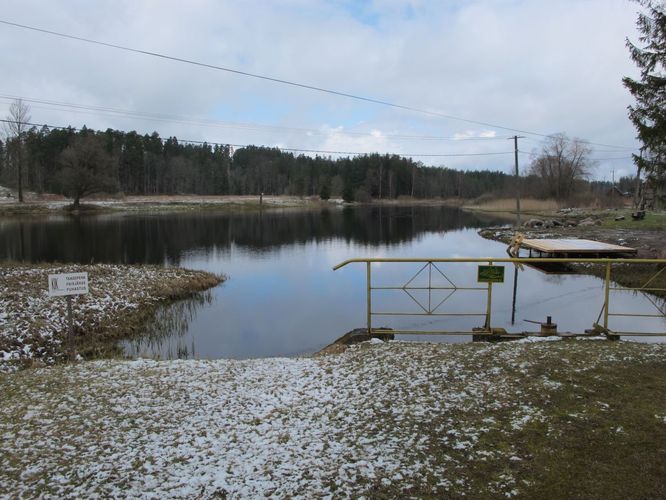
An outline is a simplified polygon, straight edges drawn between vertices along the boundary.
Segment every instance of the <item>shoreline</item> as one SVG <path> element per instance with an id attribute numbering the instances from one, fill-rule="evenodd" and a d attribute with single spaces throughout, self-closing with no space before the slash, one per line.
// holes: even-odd
<path id="1" fill-rule="evenodd" d="M 484 228 L 477 233 L 483 238 L 508 244 L 516 233 L 521 233 L 526 239 L 557 238 L 576 238 L 589 239 L 606 243 L 630 247 L 637 250 L 636 258 L 655 259 L 666 259 L 666 233 L 660 226 L 666 223 L 666 217 L 662 214 L 655 214 L 643 221 L 633 221 L 628 213 L 623 221 L 616 221 L 617 211 L 601 213 L 597 212 L 595 221 L 589 225 L 549 227 L 536 228 L 532 227 L 511 228 L 505 227 Z M 666 273 L 659 273 L 660 264 L 636 264 L 632 265 L 616 265 L 611 279 L 620 285 L 633 288 L 641 287 L 655 276 L 654 281 L 650 281 L 650 287 L 666 289 Z M 571 266 L 573 274 L 591 275 L 604 279 L 605 271 L 601 265 L 575 264 Z M 649 293 L 661 298 L 666 297 L 666 291 L 655 290 Z M 590 219 L 590 212 L 584 212 L 577 220 Z M 542 217 L 546 221 L 555 217 Z"/>
<path id="2" fill-rule="evenodd" d="M 225 277 L 202 271 L 146 265 L 120 265 L 100 264 L 84 265 L 66 264 L 29 264 L 1 262 L 0 269 L 0 372 L 11 371 L 24 367 L 56 364 L 72 359 L 93 358 L 115 354 L 117 341 L 134 336 L 143 330 L 147 322 L 153 318 L 158 307 L 205 291 L 224 281 Z M 89 294 L 72 296 L 74 336 L 69 340 L 67 330 L 66 299 L 48 297 L 47 275 L 67 272 L 89 272 Z"/>
<path id="3" fill-rule="evenodd" d="M 461 209 L 464 201 L 456 199 L 376 199 L 369 202 L 346 202 L 341 199 L 322 200 L 317 196 L 302 197 L 285 195 L 265 195 L 262 199 L 257 195 L 212 195 L 208 196 L 190 195 L 162 195 L 90 198 L 82 200 L 80 209 L 72 210 L 71 201 L 62 197 L 33 195 L 28 197 L 27 202 L 21 203 L 0 198 L 0 216 L 29 215 L 39 216 L 50 215 L 89 215 L 109 213 L 158 213 L 199 210 L 204 211 L 223 210 L 252 211 L 282 209 L 314 209 L 369 206 L 444 206 Z"/>

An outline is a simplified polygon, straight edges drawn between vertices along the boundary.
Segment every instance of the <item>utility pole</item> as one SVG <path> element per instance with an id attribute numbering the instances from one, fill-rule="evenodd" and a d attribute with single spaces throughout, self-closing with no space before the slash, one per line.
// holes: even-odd
<path id="1" fill-rule="evenodd" d="M 516 209 L 517 217 L 516 226 L 520 228 L 521 222 L 521 217 L 520 194 L 520 181 L 518 159 L 518 139 L 524 137 L 516 135 L 509 139 L 514 139 L 515 172 L 516 192 Z"/>

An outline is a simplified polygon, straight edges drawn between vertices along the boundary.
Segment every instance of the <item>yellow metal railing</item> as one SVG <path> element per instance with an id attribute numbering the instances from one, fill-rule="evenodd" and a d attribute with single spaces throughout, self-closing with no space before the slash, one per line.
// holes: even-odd
<path id="1" fill-rule="evenodd" d="M 357 258 L 344 261 L 334 267 L 334 271 L 353 263 L 364 263 L 366 267 L 366 317 L 368 333 L 386 333 L 386 329 L 373 329 L 373 316 L 454 316 L 458 317 L 473 316 L 485 318 L 483 326 L 469 331 L 431 330 L 408 330 L 394 329 L 391 333 L 404 334 L 462 335 L 492 336 L 497 334 L 521 336 L 525 333 L 510 333 L 492 326 L 493 281 L 488 281 L 485 286 L 471 287 L 457 287 L 451 282 L 451 287 L 432 286 L 432 274 L 434 269 L 448 279 L 436 265 L 444 263 L 475 263 L 486 266 L 496 266 L 500 264 L 513 264 L 522 270 L 522 265 L 575 264 L 595 264 L 605 266 L 604 279 L 603 306 L 592 329 L 598 333 L 613 337 L 621 336 L 666 336 L 666 331 L 654 332 L 623 331 L 611 330 L 609 326 L 609 317 L 623 317 L 666 318 L 666 312 L 656 301 L 655 292 L 666 292 L 666 288 L 655 287 L 651 286 L 666 269 L 666 259 L 620 259 L 598 258 L 489 258 Z M 439 304 L 433 308 L 430 300 L 430 293 L 427 307 L 416 300 L 408 290 L 449 290 L 486 291 L 486 311 L 442 313 L 437 311 Z M 422 268 L 403 286 L 372 286 L 372 263 L 408 263 L 423 264 Z M 422 312 L 373 311 L 372 290 L 404 290 L 420 307 Z M 641 314 L 629 312 L 613 312 L 610 307 L 611 293 L 617 291 L 643 292 L 660 314 Z M 657 269 L 641 287 L 630 287 L 614 286 L 612 279 L 612 266 L 621 264 L 638 265 L 655 265 Z M 428 286 L 415 287 L 409 285 L 426 267 L 428 271 Z"/>

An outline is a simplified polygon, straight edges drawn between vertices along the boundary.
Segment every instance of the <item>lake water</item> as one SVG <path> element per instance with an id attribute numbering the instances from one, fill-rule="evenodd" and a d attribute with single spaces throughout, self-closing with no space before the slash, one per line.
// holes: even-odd
<path id="1" fill-rule="evenodd" d="M 226 274 L 229 280 L 208 292 L 161 310 L 145 338 L 124 343 L 127 354 L 160 357 L 241 358 L 303 354 L 317 351 L 351 329 L 366 325 L 366 265 L 354 264 L 333 272 L 331 267 L 349 258 L 376 257 L 430 258 L 441 257 L 506 257 L 505 245 L 479 238 L 477 229 L 502 222 L 445 207 L 400 207 L 338 207 L 320 211 L 289 210 L 240 213 L 199 212 L 152 215 L 110 214 L 97 216 L 8 219 L 0 220 L 0 258 L 34 261 L 137 263 L 174 265 Z M 523 320 L 542 320 L 551 315 L 561 331 L 581 331 L 592 326 L 603 304 L 603 281 L 597 278 L 573 275 L 547 275 L 530 267 L 518 273 L 515 320 L 512 326 L 513 266 L 507 266 L 505 283 L 493 286 L 493 326 L 515 331 L 539 329 Z M 373 292 L 374 311 L 419 312 L 419 303 L 430 308 L 444 300 L 437 313 L 484 313 L 486 293 L 478 290 L 436 291 L 411 290 L 411 296 L 400 290 L 377 290 Z M 485 322 L 482 316 L 449 317 L 431 316 L 374 317 L 374 325 L 417 330 L 468 330 Z M 476 287 L 476 264 L 443 264 L 429 276 L 421 272 L 410 285 L 417 287 L 430 279 L 432 286 Z M 373 286 L 402 286 L 419 271 L 421 264 L 379 264 L 373 266 Z M 655 314 L 654 304 L 642 294 L 615 292 L 610 300 L 617 310 Z M 664 319 L 615 319 L 610 328 L 635 331 L 665 331 Z M 448 336 L 445 341 L 460 342 L 469 338 Z"/>

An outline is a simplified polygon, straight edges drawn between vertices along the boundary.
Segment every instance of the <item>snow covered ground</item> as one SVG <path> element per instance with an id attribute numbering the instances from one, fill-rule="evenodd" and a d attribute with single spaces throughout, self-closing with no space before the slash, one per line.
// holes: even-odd
<path id="1" fill-rule="evenodd" d="M 142 211 L 152 211 L 211 208 L 234 208 L 245 207 L 258 208 L 260 203 L 259 195 L 158 195 L 135 196 L 95 196 L 82 199 L 81 203 L 89 209 L 95 207 L 102 209 L 133 212 Z M 61 212 L 72 205 L 73 200 L 54 194 L 40 194 L 29 192 L 24 193 L 26 203 L 18 204 L 16 192 L 0 186 L 0 208 L 7 210 L 12 209 L 16 212 L 40 211 L 44 213 L 55 212 Z M 317 197 L 302 197 L 282 195 L 278 196 L 272 196 L 266 195 L 261 200 L 264 208 L 282 208 L 316 206 L 332 204 L 337 205 L 344 204 L 342 199 L 332 199 L 325 203 Z"/>
<path id="2" fill-rule="evenodd" d="M 558 341 L 531 343 L 453 345 L 397 342 L 360 344 L 339 355 L 314 358 L 198 361 L 99 361 L 31 370 L 0 376 L 0 490 L 9 496 L 196 497 L 258 498 L 263 496 L 305 498 L 359 496 L 440 496 L 509 497 L 521 494 L 527 483 L 519 478 L 531 459 L 520 449 L 521 433 L 532 426 L 548 431 L 552 423 L 544 407 L 572 372 L 581 372 L 605 364 L 666 360 L 665 346 L 616 342 Z M 607 403 L 592 401 L 596 408 Z M 482 483 L 474 476 L 482 473 Z"/>
<path id="3" fill-rule="evenodd" d="M 128 266 L 100 264 L 96 265 L 18 264 L 6 263 L 0 265 L 0 373 L 12 370 L 21 364 L 37 361 L 49 364 L 64 356 L 67 328 L 66 299 L 60 297 L 52 298 L 48 296 L 47 278 L 50 273 L 89 272 L 89 294 L 75 296 L 73 300 L 73 313 L 76 335 L 83 341 L 95 340 L 105 335 L 122 333 L 122 329 L 131 326 L 131 315 L 141 314 L 140 309 L 151 308 L 165 299 L 181 296 L 216 285 L 220 280 L 206 272 L 154 266 Z"/>

